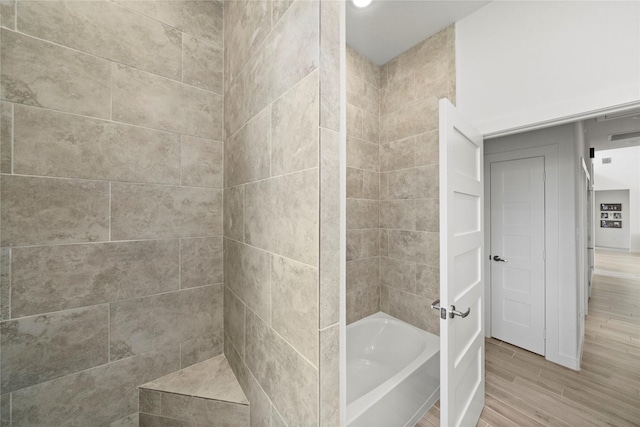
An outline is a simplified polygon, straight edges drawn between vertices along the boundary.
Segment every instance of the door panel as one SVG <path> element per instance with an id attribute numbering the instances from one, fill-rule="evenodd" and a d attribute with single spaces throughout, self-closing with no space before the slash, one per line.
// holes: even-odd
<path id="1" fill-rule="evenodd" d="M 491 257 L 498 256 L 502 261 L 491 260 L 492 294 L 492 316 L 491 336 L 542 355 L 545 353 L 544 336 L 544 230 L 544 159 L 540 157 L 491 163 Z"/>
<path id="2" fill-rule="evenodd" d="M 483 143 L 481 135 L 470 127 L 449 101 L 442 99 L 440 103 L 440 297 L 441 304 L 440 337 L 441 402 L 440 424 L 447 427 L 476 425 L 484 405 L 484 337 L 483 298 L 484 294 L 483 271 Z M 468 312 L 465 318 L 459 315 L 449 317 L 454 307 L 459 314 Z"/>

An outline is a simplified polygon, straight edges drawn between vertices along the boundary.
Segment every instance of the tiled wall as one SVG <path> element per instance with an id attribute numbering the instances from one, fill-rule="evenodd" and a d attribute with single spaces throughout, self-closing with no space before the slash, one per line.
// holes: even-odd
<path id="1" fill-rule="evenodd" d="M 370 61 L 351 48 L 347 47 L 347 215 L 347 244 L 346 263 L 347 285 L 346 290 L 347 324 L 380 311 L 379 230 L 379 160 L 380 138 L 379 125 L 380 67 Z"/>
<path id="2" fill-rule="evenodd" d="M 339 266 L 335 258 L 339 236 L 339 154 L 340 14 L 345 5 L 336 1 L 225 1 L 225 178 L 224 200 L 225 326 L 225 353 L 250 402 L 252 425 L 290 426 L 337 425 L 338 365 Z"/>
<path id="3" fill-rule="evenodd" d="M 222 3 L 217 1 L 167 2 L 133 1 L 3 1 L 0 7 L 1 111 L 1 287 L 0 362 L 1 426 L 76 426 L 133 425 L 137 422 L 137 385 L 223 352 L 223 281 L 222 246 L 223 158 Z"/>
<path id="4" fill-rule="evenodd" d="M 429 308 L 430 303 L 439 297 L 439 256 L 438 113 L 438 99 L 446 97 L 455 102 L 455 32 L 453 25 L 417 45 L 384 65 L 381 70 L 380 111 L 381 122 L 380 143 L 380 276 L 381 292 L 380 303 L 382 311 L 435 334 L 439 333 L 438 312 Z"/>

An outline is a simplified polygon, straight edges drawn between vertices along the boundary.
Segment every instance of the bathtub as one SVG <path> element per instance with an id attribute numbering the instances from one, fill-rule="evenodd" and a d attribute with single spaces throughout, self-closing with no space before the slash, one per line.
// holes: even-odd
<path id="1" fill-rule="evenodd" d="M 413 426 L 439 398 L 439 337 L 410 325 L 384 313 L 379 312 L 347 326 L 347 427 L 376 427 Z"/>

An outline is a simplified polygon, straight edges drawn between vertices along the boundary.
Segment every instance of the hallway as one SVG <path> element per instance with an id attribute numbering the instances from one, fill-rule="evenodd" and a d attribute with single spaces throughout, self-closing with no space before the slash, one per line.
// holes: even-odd
<path id="1" fill-rule="evenodd" d="M 493 426 L 640 426 L 640 254 L 631 254 L 611 251 L 597 250 L 592 296 L 589 303 L 589 311 L 585 326 L 585 339 L 581 372 L 576 372 L 547 361 L 542 357 L 492 338 L 486 340 L 486 403 L 478 427 Z M 418 423 L 415 427 L 431 427 L 439 425 L 439 410 L 435 405 Z"/>

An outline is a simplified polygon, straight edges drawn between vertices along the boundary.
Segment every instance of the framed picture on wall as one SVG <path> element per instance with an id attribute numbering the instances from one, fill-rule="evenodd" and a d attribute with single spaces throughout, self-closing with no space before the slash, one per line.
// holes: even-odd
<path id="1" fill-rule="evenodd" d="M 603 211 L 621 211 L 622 209 L 622 204 L 618 203 L 604 203 L 600 204 L 600 210 Z"/>
<path id="2" fill-rule="evenodd" d="M 605 212 L 602 212 L 601 215 L 601 219 L 607 219 L 609 218 L 609 214 Z"/>
<path id="3" fill-rule="evenodd" d="M 615 219 L 622 219 L 621 214 L 622 213 L 617 212 L 616 213 L 612 213 L 612 218 Z"/>
<path id="4" fill-rule="evenodd" d="M 601 220 L 601 224 L 600 227 L 603 228 L 622 228 L 622 224 L 621 221 L 607 220 Z"/>

